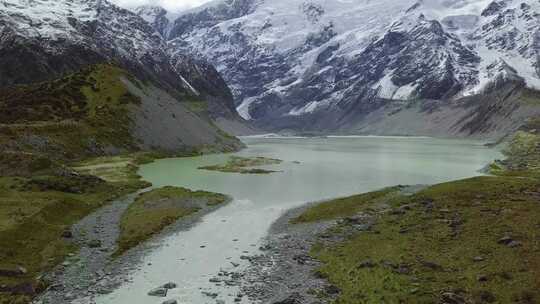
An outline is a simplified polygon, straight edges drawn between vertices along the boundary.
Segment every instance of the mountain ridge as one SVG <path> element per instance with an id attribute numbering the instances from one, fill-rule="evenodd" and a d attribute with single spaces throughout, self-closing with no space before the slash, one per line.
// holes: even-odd
<path id="1" fill-rule="evenodd" d="M 182 31 L 171 31 L 166 38 L 172 51 L 200 56 L 216 66 L 232 89 L 238 112 L 244 117 L 265 128 L 276 130 L 269 122 L 287 120 L 294 125 L 311 116 L 350 116 L 347 122 L 324 126 L 330 130 L 338 130 L 358 119 L 346 114 L 353 107 L 371 108 L 369 104 L 376 104 L 386 100 L 398 100 L 435 99 L 448 101 L 482 95 L 498 84 L 506 82 L 523 82 L 527 88 L 539 89 L 537 42 L 540 6 L 535 1 L 473 1 L 463 0 L 441 1 L 365 1 L 331 2 L 319 0 L 272 1 L 224 0 L 211 2 L 200 8 L 181 13 L 173 23 L 181 26 Z"/>
<path id="2" fill-rule="evenodd" d="M 44 0 L 32 1 L 6 0 L 0 4 L 0 70 L 0 88 L 5 93 L 0 105 L 8 113 L 17 114 L 18 121 L 2 121 L 1 150 L 20 150 L 28 136 L 34 137 L 26 152 L 62 151 L 84 156 L 119 153 L 142 149 L 166 151 L 170 153 L 196 151 L 229 151 L 241 148 L 243 144 L 217 127 L 217 120 L 234 121 L 242 128 L 242 121 L 231 106 L 232 98 L 228 88 L 221 77 L 212 66 L 188 56 L 170 56 L 166 43 L 153 27 L 135 14 L 103 0 L 88 0 L 58 1 Z M 67 125 L 80 131 L 81 138 L 70 138 L 73 132 L 66 131 L 66 137 L 56 137 L 55 129 Z M 128 103 L 119 92 L 124 92 L 140 101 Z M 35 93 L 35 87 L 43 89 L 43 97 Z M 25 124 L 29 125 L 21 135 L 18 130 Z M 71 148 L 68 140 L 81 145 Z M 48 129 L 42 125 L 56 125 Z M 95 120 L 94 115 L 105 121 Z M 96 72 L 86 73 L 95 68 Z"/>

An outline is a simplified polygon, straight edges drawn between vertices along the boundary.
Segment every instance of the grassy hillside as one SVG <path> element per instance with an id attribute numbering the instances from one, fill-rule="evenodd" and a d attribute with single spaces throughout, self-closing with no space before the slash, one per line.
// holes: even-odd
<path id="1" fill-rule="evenodd" d="M 68 254 L 77 250 L 70 239 L 69 232 L 72 225 L 93 211 L 115 199 L 149 186 L 137 174 L 138 165 L 169 154 L 163 154 L 158 146 L 152 148 L 152 152 L 140 152 L 141 144 L 134 134 L 133 130 L 143 101 L 140 96 L 144 96 L 146 102 L 162 108 L 169 116 L 176 116 L 174 111 L 158 103 L 158 97 L 166 95 L 170 100 L 169 104 L 178 104 L 180 100 L 148 83 L 140 82 L 123 70 L 111 65 L 102 64 L 89 67 L 60 79 L 48 82 L 0 89 L 0 303 L 27 303 L 46 286 L 47 282 L 42 282 L 41 275 L 65 259 Z M 211 147 L 221 143 L 229 149 L 235 148 L 236 138 L 227 137 L 200 116 L 186 110 L 191 129 L 206 128 L 209 137 L 207 150 L 220 151 L 220 147 Z M 167 151 L 179 155 L 198 153 L 200 147 L 184 144 L 186 150 Z M 175 124 L 181 117 L 172 120 L 172 133 L 189 133 Z M 159 91 L 161 95 L 144 94 L 147 90 Z M 138 124 L 139 128 L 154 121 L 148 120 Z M 197 137 L 199 133 L 189 135 Z"/>
<path id="2" fill-rule="evenodd" d="M 49 167 L 41 166 L 29 176 L 0 176 L 0 303 L 28 303 L 33 296 L 41 291 L 48 284 L 40 279 L 42 274 L 62 261 L 68 254 L 78 249 L 71 243 L 69 233 L 71 225 L 98 208 L 119 197 L 149 186 L 136 174 L 137 164 L 148 161 L 153 155 L 141 154 L 114 158 L 92 160 L 84 164 L 78 163 L 71 166 L 54 163 Z M 99 166 L 100 170 L 89 173 L 92 165 Z"/>
<path id="3" fill-rule="evenodd" d="M 136 149 L 136 144 L 130 134 L 129 106 L 139 103 L 138 98 L 128 92 L 121 78 L 132 78 L 121 69 L 108 65 L 96 65 L 60 79 L 50 82 L 0 89 L 0 146 L 5 150 L 24 151 L 45 154 L 54 159 L 70 159 L 103 153 L 107 149 L 125 151 Z"/>
<path id="4" fill-rule="evenodd" d="M 326 233 L 338 236 L 349 235 L 342 241 L 334 241 L 326 235 L 310 250 L 313 256 L 324 263 L 317 272 L 341 290 L 335 303 L 345 304 L 374 303 L 539 303 L 540 298 L 540 134 L 536 126 L 538 120 L 533 120 L 518 132 L 506 149 L 507 159 L 492 166 L 493 176 L 479 177 L 432 186 L 413 195 L 405 195 L 397 188 L 326 202 L 309 209 L 293 222 L 304 223 L 334 219 L 347 219 Z M 375 221 L 375 225 L 365 232 L 355 230 L 356 219 L 365 217 Z M 324 291 L 314 291 L 326 298 Z"/>
<path id="5" fill-rule="evenodd" d="M 5 88 L 0 88 L 0 153 L 17 151 L 34 154 L 57 160 L 71 160 L 103 155 L 111 155 L 140 150 L 144 146 L 148 149 L 149 144 L 143 144 L 143 140 L 150 140 L 152 149 L 161 149 L 176 153 L 191 152 L 200 150 L 227 151 L 242 146 L 238 140 L 215 127 L 204 109 L 206 102 L 185 92 L 166 92 L 148 83 L 139 81 L 127 72 L 112 65 L 102 64 L 88 67 L 78 72 L 53 81 Z M 141 134 L 136 134 L 136 130 L 140 131 L 161 124 L 168 133 L 164 134 L 157 132 L 151 134 L 154 138 L 140 138 Z M 145 111 L 160 111 L 160 115 L 168 115 L 168 119 L 161 121 Z M 174 151 L 165 147 L 170 142 L 186 140 L 186 144 L 179 144 Z M 174 135 L 176 138 L 160 138 Z M 179 130 L 169 130 L 176 126 Z M 142 116 L 147 119 L 140 122 Z M 197 136 L 203 137 L 197 141 Z"/>

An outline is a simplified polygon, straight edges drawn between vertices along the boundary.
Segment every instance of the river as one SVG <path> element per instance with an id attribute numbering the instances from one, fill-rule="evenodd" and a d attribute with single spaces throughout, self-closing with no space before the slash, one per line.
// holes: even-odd
<path id="1" fill-rule="evenodd" d="M 491 161 L 502 156 L 497 150 L 488 148 L 478 142 L 466 140 L 451 140 L 411 137 L 340 137 L 318 138 L 242 138 L 248 147 L 235 155 L 244 156 L 263 156 L 284 160 L 282 164 L 268 167 L 282 172 L 266 175 L 245 175 L 197 170 L 201 166 L 225 162 L 229 155 L 211 155 L 199 157 L 160 160 L 142 167 L 139 173 L 156 187 L 170 185 L 224 193 L 234 198 L 231 203 L 206 216 L 190 230 L 172 234 L 156 241 L 159 245 L 145 255 L 137 270 L 130 274 L 131 282 L 125 284 L 112 293 L 96 299 L 97 304 L 161 304 L 165 299 L 146 296 L 149 290 L 169 281 L 177 282 L 179 288 L 171 290 L 167 299 L 176 299 L 180 303 L 200 304 L 217 302 L 232 303 L 237 291 L 236 287 L 218 286 L 208 281 L 222 269 L 232 271 L 246 267 L 240 256 L 257 254 L 260 243 L 272 223 L 286 210 L 309 202 L 366 192 L 394 185 L 432 184 L 479 175 L 481 169 Z M 219 294 L 216 300 L 204 295 L 205 291 Z M 231 262 L 241 264 L 236 269 Z"/>

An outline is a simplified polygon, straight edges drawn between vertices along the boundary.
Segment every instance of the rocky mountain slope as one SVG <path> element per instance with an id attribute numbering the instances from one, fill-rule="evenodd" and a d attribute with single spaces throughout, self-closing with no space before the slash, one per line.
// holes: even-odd
<path id="1" fill-rule="evenodd" d="M 238 110 L 242 116 L 264 127 L 281 130 L 291 129 L 359 131 L 351 127 L 361 123 L 364 115 L 387 106 L 418 99 L 454 101 L 490 92 L 501 84 L 510 82 L 523 87 L 540 89 L 540 78 L 538 72 L 538 48 L 540 3 L 533 0 L 434 0 L 378 1 L 364 0 L 342 1 L 306 0 L 219 0 L 183 13 L 178 18 L 167 21 L 169 30 L 161 32 L 168 41 L 172 52 L 188 53 L 205 58 L 221 72 L 232 89 Z M 462 126 L 445 126 L 449 129 Z"/>
<path id="2" fill-rule="evenodd" d="M 144 6 L 136 7 L 133 11 L 147 22 L 151 24 L 154 29 L 160 34 L 165 37 L 169 34 L 172 24 L 171 20 L 174 20 L 177 16 L 169 12 L 163 8 L 158 6 L 146 5 L 142 5 Z"/>
<path id="3" fill-rule="evenodd" d="M 85 65 L 104 62 L 114 62 L 123 67 L 132 71 L 142 78 L 152 78 L 163 83 L 174 84 L 178 77 L 170 65 L 168 56 L 164 50 L 165 45 L 161 39 L 148 24 L 135 15 L 106 1 L 96 0 L 52 1 L 47 0 L 33 1 L 8 0 L 0 3 L 0 18 L 2 25 L 1 47 L 2 55 L 1 67 L 4 72 L 0 81 L 1 86 L 47 80 L 76 70 Z"/>
<path id="4" fill-rule="evenodd" d="M 32 146 L 39 150 L 72 152 L 65 143 L 86 141 L 76 149 L 81 155 L 138 149 L 154 149 L 180 152 L 206 149 L 229 150 L 241 147 L 240 142 L 217 128 L 214 121 L 218 119 L 238 121 L 230 92 L 220 75 L 211 66 L 178 53 L 173 57 L 167 51 L 167 44 L 151 26 L 137 15 L 103 0 L 9 0 L 0 2 L 0 87 L 3 92 L 0 105 L 3 110 L 2 129 L 2 147 L 8 149 Z M 84 139 L 57 138 L 50 131 L 55 128 L 61 131 L 60 125 L 75 132 L 63 132 L 65 136 L 79 133 Z M 32 142 L 29 146 L 26 139 Z"/>

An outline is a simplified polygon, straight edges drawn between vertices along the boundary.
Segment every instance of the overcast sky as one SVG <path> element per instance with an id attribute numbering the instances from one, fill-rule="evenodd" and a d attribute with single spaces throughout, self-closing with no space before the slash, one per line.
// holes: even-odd
<path id="1" fill-rule="evenodd" d="M 155 5 L 159 5 L 165 8 L 170 11 L 176 11 L 194 7 L 198 6 L 210 0 L 112 0 L 112 2 L 124 7 L 129 8 L 149 4 Z"/>

